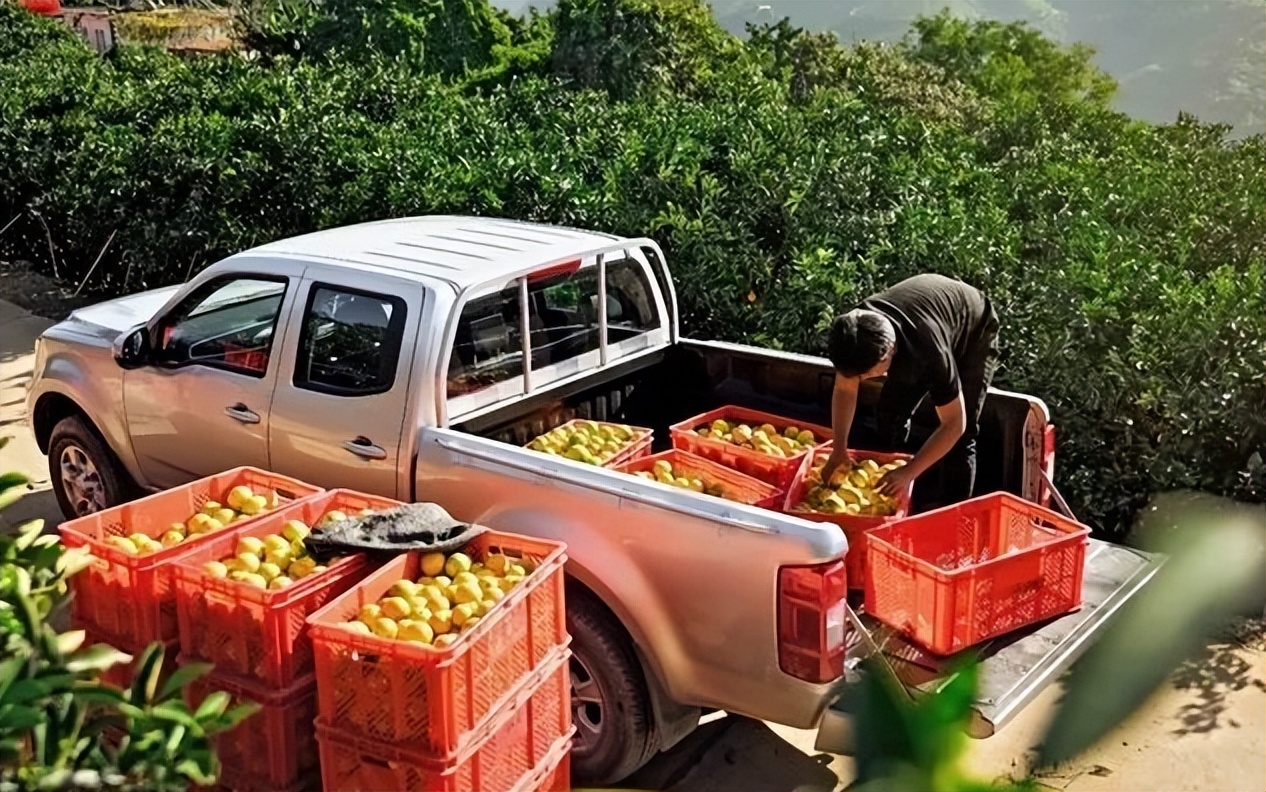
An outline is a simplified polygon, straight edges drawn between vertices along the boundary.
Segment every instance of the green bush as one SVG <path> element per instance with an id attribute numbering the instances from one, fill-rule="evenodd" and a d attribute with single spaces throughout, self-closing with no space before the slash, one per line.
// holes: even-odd
<path id="1" fill-rule="evenodd" d="M 377 52 L 373 40 L 313 57 L 180 59 L 130 47 L 99 60 L 64 32 L 0 4 L 0 224 L 18 216 L 0 251 L 51 268 L 50 239 L 59 277 L 78 286 L 112 232 L 116 236 L 84 289 L 107 295 L 182 281 L 199 267 L 253 244 L 334 225 L 423 213 L 491 214 L 657 237 L 682 283 L 682 317 L 687 333 L 815 353 L 829 317 L 872 291 L 922 270 L 956 275 L 987 289 L 1002 315 L 1004 358 L 997 384 L 1045 398 L 1059 427 L 1059 484 L 1081 516 L 1112 531 L 1122 530 L 1153 491 L 1192 487 L 1257 502 L 1266 501 L 1266 409 L 1266 174 L 1266 139 L 1228 142 L 1225 129 L 1186 118 L 1164 127 L 1130 120 L 1106 106 L 1113 86 L 1080 49 L 1062 49 L 1022 26 L 924 18 L 901 47 L 847 46 L 782 25 L 754 29 L 746 43 L 723 35 L 693 0 L 568 0 L 555 12 L 488 39 L 464 39 L 467 58 L 444 65 Z M 485 5 L 465 0 L 462 18 L 483 19 Z M 492 47 L 487 59 L 468 56 L 475 46 Z"/>

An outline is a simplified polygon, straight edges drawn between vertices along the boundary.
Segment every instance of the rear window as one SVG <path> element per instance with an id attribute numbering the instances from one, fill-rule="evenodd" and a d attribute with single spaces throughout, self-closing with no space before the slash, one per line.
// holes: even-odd
<path id="1" fill-rule="evenodd" d="M 567 374 L 556 370 L 551 378 L 551 368 L 566 364 L 575 369 L 590 356 L 595 364 L 600 353 L 600 334 L 598 267 L 594 265 L 528 282 L 528 338 L 533 386 L 539 385 L 537 371 L 543 383 Z M 521 378 L 524 372 L 522 327 L 518 283 L 501 291 L 468 302 L 459 321 L 449 365 L 447 392 L 450 399 L 473 393 Z M 652 287 L 641 264 L 630 257 L 608 262 L 606 303 L 609 347 L 661 327 Z"/>

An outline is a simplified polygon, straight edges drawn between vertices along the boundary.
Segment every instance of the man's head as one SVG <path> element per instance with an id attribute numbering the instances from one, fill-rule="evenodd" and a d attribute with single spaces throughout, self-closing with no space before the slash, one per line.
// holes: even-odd
<path id="1" fill-rule="evenodd" d="M 857 309 L 837 317 L 832 323 L 828 333 L 828 355 L 838 372 L 846 377 L 870 378 L 880 376 L 887 372 L 896 348 L 896 338 L 895 331 L 889 319 L 881 313 L 864 309 Z"/>

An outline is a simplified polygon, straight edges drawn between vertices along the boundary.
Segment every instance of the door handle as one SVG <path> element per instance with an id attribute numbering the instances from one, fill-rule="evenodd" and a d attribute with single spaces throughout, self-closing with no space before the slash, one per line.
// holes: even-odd
<path id="1" fill-rule="evenodd" d="M 232 406 L 225 408 L 225 413 L 230 417 L 240 422 L 247 424 L 256 424 L 260 423 L 261 419 L 259 415 L 250 409 L 244 404 L 240 402 Z"/>
<path id="2" fill-rule="evenodd" d="M 344 442 L 342 447 L 346 450 L 365 459 L 378 460 L 386 459 L 387 455 L 386 450 L 379 446 L 372 443 L 372 441 L 363 436 L 358 436 L 356 439 Z"/>

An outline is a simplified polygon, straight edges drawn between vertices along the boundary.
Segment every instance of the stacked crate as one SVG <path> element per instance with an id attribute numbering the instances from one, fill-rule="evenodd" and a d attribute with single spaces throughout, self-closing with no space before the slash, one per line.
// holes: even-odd
<path id="1" fill-rule="evenodd" d="M 233 702 L 255 701 L 262 710 L 229 732 L 216 736 L 215 743 L 221 766 L 220 785 L 237 791 L 311 789 L 319 777 L 318 754 L 313 729 L 317 708 L 312 645 L 307 633 L 307 617 L 362 580 L 370 570 L 364 555 L 354 554 L 331 562 L 325 570 L 303 577 L 280 589 L 262 589 L 235 580 L 209 575 L 204 565 L 233 556 L 241 539 L 281 534 L 289 520 L 315 527 L 332 510 L 349 515 L 399 506 L 399 502 L 344 490 L 322 492 L 274 511 L 245 528 L 214 537 L 176 563 L 173 572 L 182 662 L 197 661 L 211 663 L 215 671 L 185 689 L 189 705 L 196 708 L 211 691 L 228 691 Z"/>
<path id="2" fill-rule="evenodd" d="M 572 731 L 569 701 L 568 646 L 564 607 L 563 546 L 557 543 L 489 531 L 473 537 L 462 551 L 478 562 L 493 553 L 529 561 L 533 569 L 471 628 L 445 647 L 385 638 L 347 628 L 365 605 L 379 602 L 397 580 L 417 581 L 422 575 L 420 554 L 401 555 L 309 619 L 315 655 L 319 717 L 316 725 L 325 790 L 400 790 L 511 792 L 540 789 L 568 789 L 567 762 Z"/>
<path id="3" fill-rule="evenodd" d="M 215 537 L 235 533 L 266 517 L 269 511 L 240 520 L 218 530 L 188 537 L 179 543 L 142 555 L 119 548 L 117 539 L 142 534 L 157 541 L 176 523 L 184 524 L 210 501 L 225 502 L 232 488 L 244 485 L 269 496 L 269 506 L 274 508 L 321 491 L 317 487 L 245 466 L 61 524 L 59 532 L 64 547 L 85 549 L 93 555 L 94 563 L 71 579 L 71 621 L 76 628 L 86 630 L 91 639 L 137 656 L 152 642 L 162 642 L 168 649 L 166 666 L 171 665 L 179 635 L 172 572 L 174 565 Z M 126 673 L 117 673 L 107 680 L 124 687 L 131 682 Z"/>

